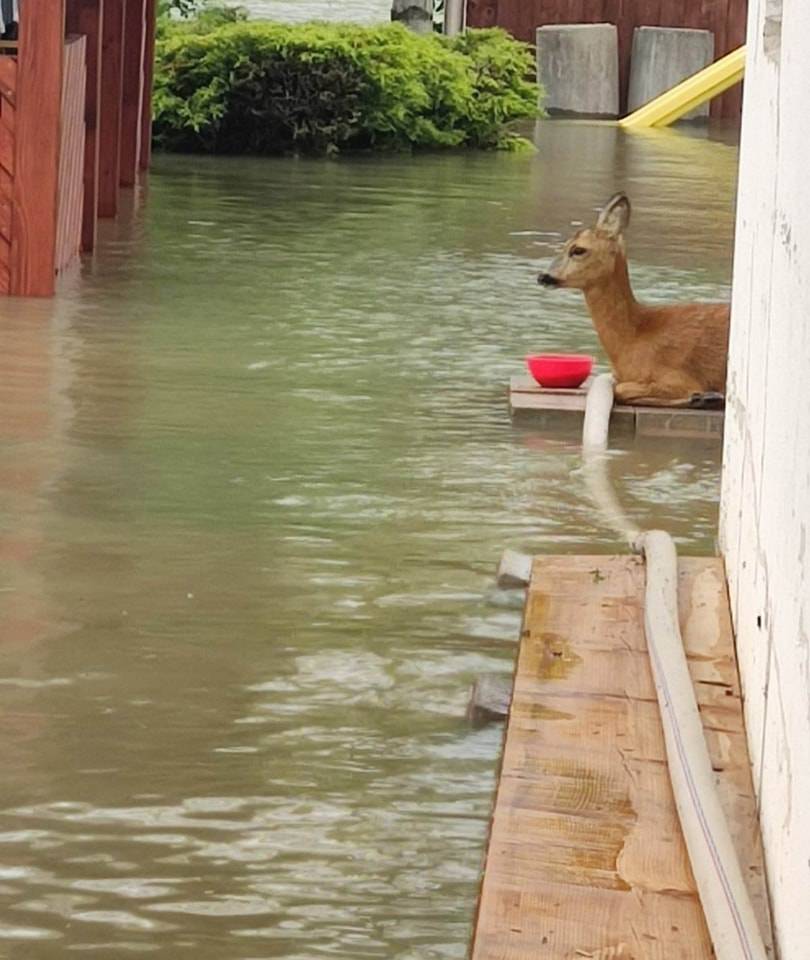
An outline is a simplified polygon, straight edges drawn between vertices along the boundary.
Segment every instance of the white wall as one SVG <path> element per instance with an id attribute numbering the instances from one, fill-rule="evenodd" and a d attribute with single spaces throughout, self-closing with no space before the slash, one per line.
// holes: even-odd
<path id="1" fill-rule="evenodd" d="M 735 262 L 720 540 L 727 563 L 755 778 L 758 793 L 776 929 L 782 960 L 810 959 L 810 0 L 750 0 Z M 780 50 L 779 13 L 782 17 Z"/>

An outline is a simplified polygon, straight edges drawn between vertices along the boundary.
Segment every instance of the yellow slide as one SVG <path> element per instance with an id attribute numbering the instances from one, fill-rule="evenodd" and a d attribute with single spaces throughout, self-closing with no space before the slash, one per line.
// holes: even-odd
<path id="1" fill-rule="evenodd" d="M 742 79 L 745 65 L 745 46 L 741 46 L 660 95 L 619 121 L 620 126 L 627 129 L 668 126 L 695 108 L 719 95 Z"/>

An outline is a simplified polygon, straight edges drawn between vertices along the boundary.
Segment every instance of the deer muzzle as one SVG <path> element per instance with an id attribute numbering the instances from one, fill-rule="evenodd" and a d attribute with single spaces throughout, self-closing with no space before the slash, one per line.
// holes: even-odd
<path id="1" fill-rule="evenodd" d="M 560 287 L 560 279 L 549 273 L 540 273 L 537 280 L 540 285 L 548 287 Z"/>

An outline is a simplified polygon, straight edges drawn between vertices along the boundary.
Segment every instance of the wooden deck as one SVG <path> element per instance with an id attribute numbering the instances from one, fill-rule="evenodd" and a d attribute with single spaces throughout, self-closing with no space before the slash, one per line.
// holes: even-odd
<path id="1" fill-rule="evenodd" d="M 475 960 L 709 960 L 712 951 L 679 826 L 666 766 L 663 737 L 642 623 L 643 563 L 633 557 L 553 556 L 536 559 L 528 592 L 509 720 L 471 956 Z M 680 582 L 681 626 L 720 793 L 766 940 L 771 942 L 760 845 L 722 561 L 711 559 L 682 559 Z"/>
<path id="2" fill-rule="evenodd" d="M 722 441 L 724 416 L 723 411 L 713 411 L 616 405 L 611 416 L 611 434 L 618 434 Z M 512 376 L 510 383 L 509 398 L 511 416 L 518 422 L 530 422 L 544 428 L 580 430 L 585 407 L 586 387 L 573 390 L 561 389 L 545 389 L 538 386 L 532 378 L 525 376 Z"/>

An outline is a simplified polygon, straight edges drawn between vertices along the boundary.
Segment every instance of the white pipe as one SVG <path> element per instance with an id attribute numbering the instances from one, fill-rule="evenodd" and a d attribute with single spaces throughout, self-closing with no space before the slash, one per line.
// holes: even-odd
<path id="1" fill-rule="evenodd" d="M 670 777 L 689 857 L 717 960 L 766 960 L 766 951 L 725 816 L 717 794 L 714 774 L 679 628 L 677 554 L 673 539 L 663 530 L 642 533 L 640 543 L 646 562 L 645 628 L 664 732 Z"/>
<path id="2" fill-rule="evenodd" d="M 677 553 L 670 535 L 659 530 L 639 534 L 625 516 L 611 486 L 606 468 L 609 419 L 613 396 L 612 379 L 596 378 L 588 393 L 583 434 L 583 460 L 589 488 L 602 516 L 646 557 L 645 631 L 663 725 L 670 778 L 692 869 L 717 960 L 766 960 L 766 951 L 719 798 L 679 627 L 677 592 Z"/>
<path id="3" fill-rule="evenodd" d="M 466 0 L 445 0 L 445 18 L 444 31 L 447 36 L 455 36 L 464 30 Z"/>
<path id="4" fill-rule="evenodd" d="M 609 476 L 609 457 L 607 452 L 609 427 L 614 395 L 612 375 L 604 374 L 595 378 L 588 390 L 583 428 L 582 450 L 583 454 L 583 472 L 586 486 L 593 501 L 597 506 L 606 526 L 618 532 L 633 550 L 641 531 L 626 515 L 616 495 Z"/>
<path id="5" fill-rule="evenodd" d="M 583 454 L 587 453 L 607 450 L 608 446 L 609 425 L 614 399 L 614 382 L 612 374 L 601 374 L 592 381 L 587 392 L 582 438 Z"/>

